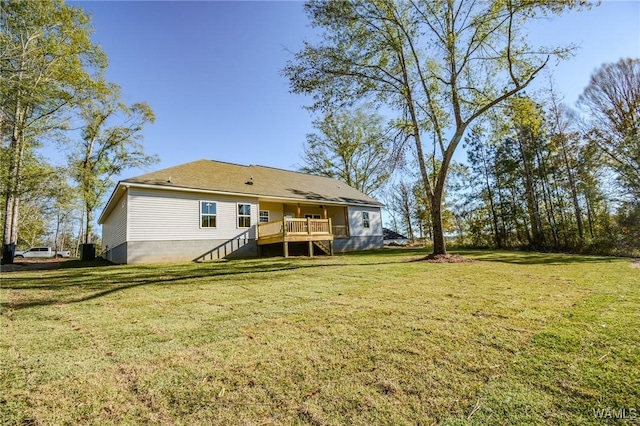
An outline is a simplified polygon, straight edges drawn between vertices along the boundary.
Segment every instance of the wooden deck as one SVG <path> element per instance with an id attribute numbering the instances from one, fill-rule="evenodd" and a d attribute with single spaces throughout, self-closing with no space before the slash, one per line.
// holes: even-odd
<path id="1" fill-rule="evenodd" d="M 289 218 L 284 218 L 279 220 L 258 224 L 258 235 L 257 242 L 258 246 L 268 244 L 283 243 L 285 257 L 288 257 L 288 242 L 309 242 L 309 255 L 313 257 L 313 248 L 314 244 L 319 247 L 328 254 L 333 255 L 333 243 L 334 237 L 331 224 L 331 219 Z"/>

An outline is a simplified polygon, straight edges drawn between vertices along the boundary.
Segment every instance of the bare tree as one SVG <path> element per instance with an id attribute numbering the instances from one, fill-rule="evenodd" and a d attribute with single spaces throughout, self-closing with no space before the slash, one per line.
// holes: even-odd
<path id="1" fill-rule="evenodd" d="M 589 112 L 591 125 L 590 138 L 609 158 L 611 167 L 617 172 L 620 182 L 630 196 L 640 199 L 640 59 L 624 59 L 614 64 L 604 64 L 592 75 L 588 85 L 579 99 L 579 105 Z"/>

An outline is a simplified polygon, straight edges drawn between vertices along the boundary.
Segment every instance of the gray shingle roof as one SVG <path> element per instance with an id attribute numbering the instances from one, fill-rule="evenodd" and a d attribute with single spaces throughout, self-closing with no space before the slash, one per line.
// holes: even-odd
<path id="1" fill-rule="evenodd" d="M 270 197 L 319 203 L 353 204 L 378 207 L 383 206 L 380 202 L 336 179 L 256 165 L 247 166 L 209 160 L 200 160 L 165 169 L 124 180 L 120 183 L 153 185 L 166 188 L 202 190 L 206 191 L 252 195 L 269 198 Z"/>
<path id="2" fill-rule="evenodd" d="M 386 240 L 407 239 L 409 239 L 407 237 L 387 228 L 383 228 L 383 239 Z"/>

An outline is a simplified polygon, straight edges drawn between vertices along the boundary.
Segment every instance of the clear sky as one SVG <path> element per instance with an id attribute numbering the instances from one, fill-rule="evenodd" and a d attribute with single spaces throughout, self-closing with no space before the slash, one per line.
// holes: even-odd
<path id="1" fill-rule="evenodd" d="M 142 101 L 149 103 L 156 115 L 156 122 L 144 130 L 146 152 L 159 155 L 161 161 L 154 170 L 204 158 L 243 164 L 256 164 L 291 169 L 299 165 L 305 135 L 313 131 L 310 114 L 302 107 L 309 101 L 302 96 L 289 93 L 288 81 L 279 73 L 293 53 L 301 48 L 303 39 L 313 39 L 314 33 L 310 27 L 301 2 L 208 2 L 184 1 L 108 2 L 69 2 L 81 7 L 93 16 L 94 41 L 102 46 L 109 58 L 108 79 L 122 86 L 124 98 L 127 103 Z M 536 23 L 530 30 L 531 43 L 561 45 L 573 42 L 581 47 L 575 57 L 551 68 L 558 89 L 569 104 L 573 104 L 586 85 L 592 72 L 602 63 L 614 62 L 623 57 L 640 57 L 640 0 L 616 1 L 604 0 L 600 6 L 588 11 L 567 13 L 560 18 Z M 142 174 L 145 170 L 129 170 L 120 179 Z"/>

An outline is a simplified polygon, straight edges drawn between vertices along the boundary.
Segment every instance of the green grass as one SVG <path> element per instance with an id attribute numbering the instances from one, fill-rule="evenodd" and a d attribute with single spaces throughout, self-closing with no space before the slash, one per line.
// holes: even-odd
<path id="1" fill-rule="evenodd" d="M 4 424 L 435 424 L 632 424 L 640 422 L 640 268 L 632 268 L 629 260 L 549 254 L 470 251 L 461 253 L 478 261 L 453 265 L 407 261 L 425 254 L 416 250 L 392 249 L 344 256 L 288 259 L 274 258 L 193 264 L 88 267 L 36 272 L 2 273 L 0 285 L 0 420 Z"/>

